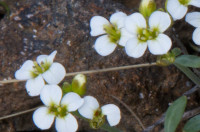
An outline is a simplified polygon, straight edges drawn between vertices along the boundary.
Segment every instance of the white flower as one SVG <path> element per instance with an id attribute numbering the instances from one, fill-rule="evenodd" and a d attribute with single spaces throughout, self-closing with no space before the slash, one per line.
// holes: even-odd
<path id="1" fill-rule="evenodd" d="M 103 35 L 99 37 L 98 37 L 95 43 L 94 47 L 98 54 L 99 54 L 102 56 L 106 56 L 110 54 L 114 51 L 118 44 L 122 46 L 125 46 L 126 42 L 130 37 L 131 36 L 124 28 L 124 19 L 128 16 L 124 13 L 122 12 L 118 12 L 113 14 L 112 14 L 110 18 L 110 22 L 105 18 L 101 16 L 96 16 L 92 17 L 90 22 L 91 32 L 90 31 L 91 36 L 96 36 Z"/>
<path id="2" fill-rule="evenodd" d="M 192 5 L 198 7 L 200 7 L 200 0 L 168 0 L 167 3 L 167 10 L 171 15 L 174 20 L 178 20 L 183 18 L 186 14 L 188 9 L 188 5 Z"/>
<path id="3" fill-rule="evenodd" d="M 97 100 L 94 97 L 90 96 L 85 96 L 84 99 L 84 103 L 78 110 L 81 115 L 86 118 L 91 120 L 91 121 L 95 119 L 95 121 L 100 120 L 100 122 L 105 115 L 107 118 L 107 120 L 110 125 L 110 126 L 114 126 L 118 124 L 120 120 L 121 116 L 120 114 L 120 110 L 117 106 L 113 104 L 109 104 L 105 105 L 100 108 L 99 109 L 99 104 Z"/>
<path id="4" fill-rule="evenodd" d="M 78 94 L 71 92 L 66 94 L 62 99 L 62 91 L 60 87 L 56 85 L 45 85 L 41 92 L 40 97 L 45 106 L 43 107 L 38 108 L 34 113 L 33 116 L 33 120 L 36 126 L 42 130 L 49 129 L 53 123 L 55 118 L 55 126 L 57 131 L 62 132 L 75 132 L 78 128 L 78 124 L 76 119 L 70 112 L 76 111 L 83 103 L 84 101 Z"/>
<path id="5" fill-rule="evenodd" d="M 50 84 L 57 84 L 61 82 L 65 76 L 66 72 L 64 67 L 59 63 L 53 62 L 54 59 L 57 52 L 56 50 L 49 55 L 42 55 L 38 56 L 36 60 L 38 62 L 34 62 L 30 60 L 25 61 L 24 63 L 19 70 L 16 71 L 15 74 L 16 79 L 21 80 L 27 80 L 26 85 L 26 89 L 29 95 L 32 96 L 37 96 L 39 95 L 41 90 L 45 84 L 45 81 Z"/>
<path id="6" fill-rule="evenodd" d="M 133 36 L 132 38 L 128 40 L 125 46 L 125 50 L 128 55 L 135 58 L 138 58 L 142 56 L 148 47 L 151 53 L 155 55 L 159 55 L 166 54 L 170 49 L 172 44 L 171 39 L 166 35 L 162 33 L 166 30 L 167 30 L 171 23 L 171 21 L 170 17 L 167 13 L 159 11 L 156 11 L 152 13 L 150 17 L 149 16 L 148 26 L 147 26 L 145 18 L 139 13 L 134 13 L 126 18 L 125 23 L 125 27 Z"/>
<path id="7" fill-rule="evenodd" d="M 200 45 L 200 12 L 191 12 L 193 13 L 188 13 L 186 16 L 186 20 L 185 18 L 186 22 L 187 22 L 193 26 L 196 27 L 195 32 L 194 30 L 192 38 L 195 43 L 195 44 Z"/>

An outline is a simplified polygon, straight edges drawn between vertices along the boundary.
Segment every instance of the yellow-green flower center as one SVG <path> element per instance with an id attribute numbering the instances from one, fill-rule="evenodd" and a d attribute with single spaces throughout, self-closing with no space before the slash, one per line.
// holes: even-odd
<path id="1" fill-rule="evenodd" d="M 100 128 L 105 122 L 105 117 L 102 113 L 101 109 L 98 109 L 94 112 L 93 119 L 89 121 L 90 125 L 91 128 L 96 129 Z"/>
<path id="2" fill-rule="evenodd" d="M 51 64 L 51 63 L 47 61 L 43 62 L 41 62 L 40 66 L 35 60 L 33 70 L 31 72 L 32 77 L 34 78 L 38 76 L 40 74 L 44 73 L 45 72 L 50 68 Z"/>
<path id="3" fill-rule="evenodd" d="M 116 24 L 110 24 L 108 25 L 104 25 L 104 29 L 108 36 L 110 40 L 110 42 L 117 44 L 120 39 L 121 35 L 120 28 L 119 30 Z"/>
<path id="4" fill-rule="evenodd" d="M 49 113 L 55 115 L 57 117 L 63 118 L 68 114 L 67 107 L 68 106 L 58 106 L 54 104 L 52 104 L 49 108 Z"/>
<path id="5" fill-rule="evenodd" d="M 180 3 L 181 4 L 185 6 L 187 6 L 191 0 L 178 0 Z"/>
<path id="6" fill-rule="evenodd" d="M 157 28 L 155 28 L 152 30 L 144 28 L 140 28 L 139 27 L 137 36 L 139 41 L 144 42 L 148 42 L 146 41 L 156 39 L 159 34 L 159 32 Z"/>

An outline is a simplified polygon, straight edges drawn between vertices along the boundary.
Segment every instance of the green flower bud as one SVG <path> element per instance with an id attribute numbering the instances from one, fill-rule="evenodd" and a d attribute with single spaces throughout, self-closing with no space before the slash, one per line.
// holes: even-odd
<path id="1" fill-rule="evenodd" d="M 64 82 L 62 86 L 63 97 L 66 93 L 71 92 L 72 92 L 72 88 L 70 83 L 66 82 Z"/>
<path id="2" fill-rule="evenodd" d="M 173 49 L 171 50 L 173 51 L 166 53 L 168 54 L 161 55 L 163 56 L 158 56 L 157 59 L 156 64 L 157 62 L 157 65 L 163 66 L 167 66 L 173 64 L 175 60 L 176 56 L 180 55 L 181 54 L 181 50 L 179 48 L 175 48 Z"/>
<path id="3" fill-rule="evenodd" d="M 82 74 L 79 74 L 75 76 L 72 81 L 71 88 L 72 86 L 72 91 L 80 95 L 81 96 L 85 94 L 86 90 L 86 85 L 87 79 L 86 81 L 86 76 Z"/>
<path id="4" fill-rule="evenodd" d="M 154 0 L 142 0 L 140 4 L 139 10 L 140 12 L 145 18 L 150 16 L 152 13 L 153 12 L 156 10 L 156 4 Z"/>

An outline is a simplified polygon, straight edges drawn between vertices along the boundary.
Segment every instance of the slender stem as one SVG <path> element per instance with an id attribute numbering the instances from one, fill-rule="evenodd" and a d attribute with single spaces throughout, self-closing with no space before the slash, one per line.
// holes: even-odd
<path id="1" fill-rule="evenodd" d="M 42 106 L 39 106 L 37 107 L 23 111 L 16 113 L 8 115 L 1 117 L 0 116 L 0 120 L 1 120 L 13 117 L 25 114 L 33 111 Z"/>
<path id="2" fill-rule="evenodd" d="M 188 68 L 180 65 L 176 63 L 173 64 L 179 69 L 190 79 L 197 85 L 200 86 L 200 78 L 195 74 Z"/>
<path id="3" fill-rule="evenodd" d="M 133 116 L 138 122 L 142 128 L 144 131 L 145 129 L 145 128 L 142 122 L 138 116 L 129 108 L 129 106 L 122 101 L 116 97 L 111 95 L 111 97 L 112 97 L 121 103 Z"/>
<path id="4" fill-rule="evenodd" d="M 66 77 L 69 76 L 73 76 L 79 74 L 91 74 L 100 73 L 112 71 L 122 70 L 136 68 L 147 67 L 151 66 L 155 66 L 156 64 L 155 62 L 153 63 L 138 64 L 134 65 L 124 66 L 109 68 L 102 69 L 92 70 L 86 71 L 76 72 L 68 73 L 65 75 Z M 11 80 L 6 80 L 0 81 L 0 84 L 4 84 L 18 82 L 27 81 L 25 80 L 19 80 L 13 79 Z"/>
<path id="5" fill-rule="evenodd" d="M 115 127 L 112 127 L 104 123 L 100 128 L 103 130 L 107 131 L 108 132 L 123 132 Z"/>

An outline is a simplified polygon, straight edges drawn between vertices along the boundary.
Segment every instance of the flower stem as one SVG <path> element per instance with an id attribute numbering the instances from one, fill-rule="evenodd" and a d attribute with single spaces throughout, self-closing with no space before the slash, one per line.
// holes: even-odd
<path id="1" fill-rule="evenodd" d="M 42 106 L 39 106 L 37 107 L 23 111 L 16 113 L 8 115 L 1 117 L 0 116 L 0 120 L 6 119 L 17 116 L 25 114 L 33 111 Z"/>
<path id="2" fill-rule="evenodd" d="M 69 76 L 73 76 L 79 74 L 91 74 L 100 73 L 113 71 L 122 70 L 129 69 L 138 68 L 145 67 L 154 66 L 157 64 L 154 62 L 152 63 L 138 64 L 134 65 L 124 66 L 109 68 L 102 69 L 92 70 L 86 71 L 76 72 L 68 73 L 67 72 L 66 77 Z M 11 83 L 18 82 L 27 81 L 25 80 L 19 80 L 13 79 L 11 80 L 6 80 L 0 81 L 0 85 Z"/>
<path id="3" fill-rule="evenodd" d="M 113 97 L 113 98 L 121 103 L 132 115 L 138 122 L 140 126 L 141 126 L 144 131 L 145 129 L 145 127 L 140 119 L 135 113 L 135 112 L 130 109 L 129 106 L 122 101 L 116 97 L 112 95 L 110 96 Z"/>
<path id="4" fill-rule="evenodd" d="M 108 132 L 123 132 L 115 127 L 112 127 L 106 124 L 104 124 L 100 127 L 103 131 L 104 130 Z"/>
<path id="5" fill-rule="evenodd" d="M 192 80 L 190 81 L 193 81 L 196 85 L 200 86 L 200 78 L 195 74 L 188 68 L 180 65 L 176 63 L 173 64 L 180 70 L 190 79 Z"/>

